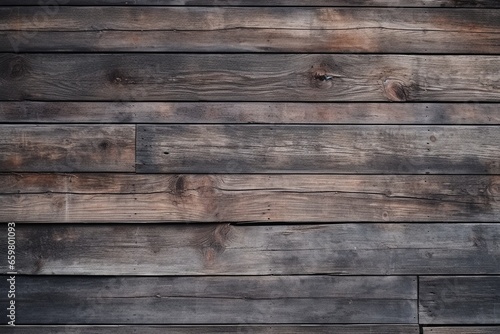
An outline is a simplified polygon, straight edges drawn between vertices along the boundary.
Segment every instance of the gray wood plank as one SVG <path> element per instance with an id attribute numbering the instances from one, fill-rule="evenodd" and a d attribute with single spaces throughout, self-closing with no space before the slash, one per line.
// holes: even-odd
<path id="1" fill-rule="evenodd" d="M 291 125 L 265 126 L 261 125 L 212 125 L 208 126 L 166 125 L 138 125 L 137 130 L 137 171 L 148 173 L 286 173 L 407 174 L 500 174 L 500 127 L 480 126 L 427 126 L 363 126 L 337 125 L 333 126 Z"/>
<path id="2" fill-rule="evenodd" d="M 420 312 L 419 323 L 424 324 L 500 324 L 500 276 L 491 276 L 463 277 L 420 277 L 419 290 Z M 498 243 L 494 245 L 488 245 L 484 244 L 484 247 L 490 247 L 498 248 Z"/>
<path id="3" fill-rule="evenodd" d="M 417 278 L 409 276 L 372 277 L 368 276 L 337 277 L 316 275 L 312 276 L 275 276 L 181 277 L 119 277 L 17 276 L 16 283 L 17 324 L 186 324 L 309 323 L 372 323 L 411 324 L 417 322 Z M 0 287 L 5 287 L 7 280 L 1 279 Z"/>
<path id="4" fill-rule="evenodd" d="M 110 126 L 66 125 L 62 126 L 52 125 L 0 125 L 0 171 L 25 172 L 40 172 L 44 171 L 63 172 L 131 172 L 135 170 L 135 127 L 130 125 Z"/>
<path id="5" fill-rule="evenodd" d="M 92 225 L 16 224 L 17 256 L 17 270 L 18 274 L 39 275 L 255 275 L 339 274 L 343 275 L 474 274 L 500 274 L 498 263 L 500 251 L 496 246 L 500 241 L 500 224 L 372 224 L 291 225 L 258 226 L 221 224 L 199 225 L 135 224 Z M 9 272 L 6 257 L 0 259 L 0 273 Z M 4 237 L 0 242 L 0 248 L 7 249 L 6 241 Z M 1 231 L 7 231 L 4 224 Z"/>
<path id="6" fill-rule="evenodd" d="M 454 327 L 423 327 L 423 333 L 426 334 L 496 334 L 500 332 L 500 326 L 488 326 L 474 327 L 470 326 L 464 327 L 452 326 Z"/>
<path id="7" fill-rule="evenodd" d="M 22 102 L 0 102 L 0 122 L 7 123 L 174 123 L 272 123 L 307 124 L 469 124 L 500 125 L 499 105 L 494 103 L 409 103 L 405 104 L 383 103 L 274 103 L 194 102 L 46 102 L 24 101 Z"/>
<path id="8" fill-rule="evenodd" d="M 368 55 L 336 54 L 122 54 L 0 54 L 0 100 L 42 100 L 157 101 L 161 100 L 180 101 L 202 100 L 207 101 L 326 101 L 478 101 L 491 102 L 500 101 L 499 72 L 500 56 Z"/>
<path id="9" fill-rule="evenodd" d="M 491 222 L 500 220 L 499 193 L 500 178 L 496 176 L 380 175 L 163 175 L 115 174 L 0 174 L 0 221 L 33 222 L 264 222 L 301 222 L 432 221 L 462 222 L 479 221 Z"/>

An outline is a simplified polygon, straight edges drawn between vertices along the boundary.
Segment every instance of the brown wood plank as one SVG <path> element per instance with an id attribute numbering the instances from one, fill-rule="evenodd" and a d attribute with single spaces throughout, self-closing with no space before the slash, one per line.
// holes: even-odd
<path id="1" fill-rule="evenodd" d="M 0 122 L 7 123 L 162 123 L 268 123 L 311 124 L 473 124 L 500 125 L 499 105 L 492 103 L 410 103 L 406 104 L 380 103 L 273 103 L 195 102 L 43 102 L 25 101 L 23 102 L 0 102 Z"/>
<path id="2" fill-rule="evenodd" d="M 411 324 L 417 322 L 417 278 L 410 276 L 363 276 L 337 277 L 317 275 L 313 276 L 278 276 L 176 277 L 81 277 L 59 276 L 16 276 L 16 324 L 201 324 L 209 324 L 330 323 L 370 323 Z M 7 280 L 2 279 L 0 285 L 5 292 Z"/>
<path id="3" fill-rule="evenodd" d="M 500 242 L 500 224 L 486 224 L 367 224 L 291 225 L 257 226 L 220 224 L 200 225 L 136 224 L 93 225 L 77 224 L 65 225 L 45 224 L 16 224 L 17 259 L 16 269 L 19 274 L 38 275 L 213 275 L 298 275 L 333 274 L 340 275 L 484 274 L 500 274 L 498 263 L 500 250 L 494 246 Z M 5 274 L 9 271 L 6 256 L 0 262 L 0 271 Z M 0 241 L 1 249 L 7 249 L 6 237 Z M 5 232 L 7 227 L 3 225 L 1 229 Z"/>
<path id="4" fill-rule="evenodd" d="M 454 326 L 452 327 L 423 327 L 423 333 L 426 334 L 496 334 L 500 332 L 500 326 L 491 326 L 471 327 L 473 326 L 461 327 Z"/>
<path id="5" fill-rule="evenodd" d="M 420 315 L 419 322 L 423 324 L 500 324 L 500 276 L 490 276 L 462 277 L 420 277 L 419 284 Z M 489 247 L 484 242 L 483 247 Z M 498 244 L 490 246 L 497 248 Z"/>
<path id="6" fill-rule="evenodd" d="M 55 174 L 0 174 L 0 221 L 37 222 L 317 222 L 350 221 L 500 221 L 499 181 L 499 176 L 488 176 L 376 175 L 181 175 L 89 174 L 59 175 Z"/>
<path id="7" fill-rule="evenodd" d="M 135 155 L 135 127 L 127 125 L 115 126 L 96 126 L 74 125 L 55 126 L 49 125 L 1 125 L 0 130 L 0 171 L 26 172 L 31 171 L 76 172 L 80 171 L 107 172 L 129 172 L 134 171 Z"/>
<path id="8" fill-rule="evenodd" d="M 499 72 L 500 56 L 364 55 L 336 54 L 130 54 L 0 54 L 0 100 L 79 100 L 122 101 L 126 100 L 147 101 L 172 100 L 239 101 L 402 101 L 478 101 L 491 102 L 500 101 Z"/>
<path id="9" fill-rule="evenodd" d="M 102 51 L 181 52 L 343 52 L 399 53 L 448 53 L 491 54 L 500 53 L 500 12 L 487 9 L 456 10 L 452 9 L 351 8 L 275 7 L 71 7 L 61 7 L 44 21 L 39 20 L 41 8 L 33 7 L 0 7 L 0 31 L 6 32 L 0 36 L 0 52 Z"/>
<path id="10" fill-rule="evenodd" d="M 500 127 L 478 126 L 427 126 L 373 126 L 339 125 L 332 126 L 294 125 L 269 126 L 257 125 L 212 125 L 208 126 L 182 125 L 138 125 L 137 130 L 137 171 L 152 173 L 312 173 L 426 174 L 500 174 Z"/>

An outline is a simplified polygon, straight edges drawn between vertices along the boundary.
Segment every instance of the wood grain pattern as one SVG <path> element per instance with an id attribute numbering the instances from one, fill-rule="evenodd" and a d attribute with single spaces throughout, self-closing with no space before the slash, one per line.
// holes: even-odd
<path id="1" fill-rule="evenodd" d="M 487 274 L 500 274 L 499 259 L 500 224 L 367 224 L 358 224 L 247 226 L 223 224 L 197 225 L 134 224 L 86 225 L 18 224 L 16 228 L 18 274 L 32 275 L 141 275 L 145 276 L 166 275 L 295 275 L 333 274 L 338 275 Z M 0 272 L 8 272 L 6 255 L 0 262 Z M 1 249 L 7 249 L 5 237 L 0 243 Z M 6 231 L 6 226 L 1 226 L 2 230 Z"/>
<path id="2" fill-rule="evenodd" d="M 135 127 L 126 125 L 122 126 L 96 126 L 74 125 L 62 126 L 40 125 L 0 125 L 0 171 L 25 172 L 33 171 L 74 172 L 84 172 L 88 171 L 99 172 L 129 172 L 134 171 L 135 155 Z"/>
<path id="3" fill-rule="evenodd" d="M 471 327 L 473 326 L 461 327 L 454 326 L 452 327 L 423 327 L 423 334 L 496 334 L 500 332 L 500 326 L 491 326 Z"/>
<path id="4" fill-rule="evenodd" d="M 180 101 L 318 101 L 478 101 L 491 102 L 500 101 L 499 71 L 500 56 L 446 56 L 313 54 L 81 54 L 0 54 L 0 100 L 40 100 L 159 101 L 163 100 Z"/>
<path id="5" fill-rule="evenodd" d="M 484 9 L 457 10 L 453 9 L 437 9 L 430 11 L 426 9 L 370 8 L 257 7 L 59 7 L 52 15 L 46 13 L 46 20 L 39 20 L 41 9 L 37 7 L 0 7 L 0 31 L 6 32 L 0 36 L 0 52 L 20 51 L 41 52 L 70 51 L 211 52 L 339 52 L 494 54 L 500 52 L 500 12 Z"/>
<path id="6" fill-rule="evenodd" d="M 446 176 L 416 175 L 399 176 L 299 175 L 145 175 L 123 174 L 0 174 L 0 221 L 34 222 L 267 222 L 410 221 L 484 221 L 488 222 L 499 221 L 499 208 L 500 180 L 498 176 Z"/>
<path id="7" fill-rule="evenodd" d="M 296 124 L 442 124 L 469 124 L 500 125 L 499 105 L 492 103 L 409 103 L 405 104 L 383 103 L 261 103 L 207 102 L 46 102 L 25 101 L 21 102 L 0 102 L 0 122 L 7 123 L 189 123 L 193 124 L 200 123 L 216 124 L 221 123 L 273 123 Z"/>
<path id="8" fill-rule="evenodd" d="M 346 126 L 279 125 L 273 126 L 251 125 L 198 126 L 176 125 L 138 125 L 137 130 L 137 171 L 144 173 L 311 173 L 396 174 L 499 174 L 500 127 L 476 126 L 445 127 L 439 126 Z"/>
<path id="9" fill-rule="evenodd" d="M 313 276 L 274 276 L 202 277 L 112 277 L 17 276 L 16 283 L 17 324 L 221 324 L 259 324 L 280 323 L 297 324 L 318 323 L 372 323 L 411 324 L 417 322 L 417 278 L 412 276 L 370 277 L 337 277 L 317 275 Z M 7 281 L 1 279 L 0 287 L 5 288 Z"/>
<path id="10" fill-rule="evenodd" d="M 490 276 L 462 277 L 420 277 L 419 283 L 420 319 L 420 324 L 500 324 L 500 276 Z M 498 242 L 490 247 L 498 248 Z M 485 243 L 484 247 L 489 247 Z"/>

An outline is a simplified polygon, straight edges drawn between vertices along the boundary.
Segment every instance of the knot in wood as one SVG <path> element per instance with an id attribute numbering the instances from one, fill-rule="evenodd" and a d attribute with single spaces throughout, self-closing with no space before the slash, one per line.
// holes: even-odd
<path id="1" fill-rule="evenodd" d="M 393 79 L 386 79 L 383 83 L 384 87 L 384 91 L 385 95 L 390 101 L 401 102 L 409 100 L 409 90 L 407 85 L 403 82 L 399 80 Z"/>
<path id="2" fill-rule="evenodd" d="M 11 60 L 9 64 L 8 75 L 10 78 L 15 79 L 22 77 L 23 75 L 29 71 L 29 67 L 26 61 L 23 57 L 17 56 Z"/>

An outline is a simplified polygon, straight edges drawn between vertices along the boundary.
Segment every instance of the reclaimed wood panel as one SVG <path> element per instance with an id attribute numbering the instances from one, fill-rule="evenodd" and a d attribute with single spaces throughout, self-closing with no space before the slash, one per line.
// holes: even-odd
<path id="1" fill-rule="evenodd" d="M 158 175 L 112 174 L 0 174 L 0 221 L 33 222 L 272 222 L 407 221 L 436 221 L 491 222 L 500 220 L 499 188 L 500 180 L 498 176 L 460 175 L 450 176 L 414 175 L 218 175 Z"/>
<path id="2" fill-rule="evenodd" d="M 57 13 L 43 21 L 39 19 L 41 8 L 29 7 L 0 7 L 0 48 L 1 52 L 111 51 L 170 52 L 317 52 L 428 53 L 491 54 L 500 53 L 500 12 L 487 9 L 456 10 L 452 9 L 429 9 L 374 8 L 248 7 L 62 7 L 57 9 Z"/>
<path id="3" fill-rule="evenodd" d="M 499 105 L 494 103 L 409 103 L 405 104 L 383 103 L 307 103 L 211 102 L 58 102 L 24 101 L 22 102 L 0 102 L 0 122 L 7 123 L 189 123 L 193 124 L 200 123 L 212 124 L 225 123 L 272 123 L 305 124 L 420 124 L 500 125 Z"/>
<path id="4" fill-rule="evenodd" d="M 372 224 L 288 225 L 261 226 L 220 224 L 200 225 L 127 224 L 97 225 L 73 224 L 69 225 L 35 224 L 31 225 L 18 224 L 16 228 L 17 254 L 17 273 L 29 275 L 141 275 L 146 276 L 167 275 L 298 275 L 333 274 L 337 275 L 488 274 L 500 274 L 498 263 L 500 251 L 495 245 L 500 244 L 500 224 L 487 224 Z M 0 269 L 3 274 L 9 271 L 5 258 L 0 260 Z M 7 250 L 6 239 L 0 241 L 0 246 Z"/>
<path id="5" fill-rule="evenodd" d="M 159 101 L 163 100 L 180 101 L 314 101 L 447 101 L 478 101 L 491 102 L 500 101 L 499 71 L 500 57 L 496 56 L 368 55 L 338 54 L 132 54 L 0 54 L 0 100 L 40 100 Z"/>
<path id="6" fill-rule="evenodd" d="M 420 277 L 419 284 L 420 315 L 419 320 L 421 324 L 500 324 L 500 276 L 488 276 L 466 277 Z M 498 249 L 498 242 L 490 246 Z"/>
<path id="7" fill-rule="evenodd" d="M 417 278 L 412 276 L 368 277 L 337 277 L 317 275 L 313 276 L 272 276 L 202 277 L 111 277 L 17 276 L 16 311 L 17 324 L 196 324 L 299 323 L 372 323 L 411 324 L 417 322 Z M 6 287 L 7 281 L 3 278 L 0 287 Z"/>
<path id="8" fill-rule="evenodd" d="M 451 327 L 423 327 L 423 333 L 426 334 L 496 334 L 500 332 L 500 326 L 488 326 L 474 327 L 470 326 L 466 327 L 460 327 L 455 326 Z"/>
<path id="9" fill-rule="evenodd" d="M 206 126 L 184 125 L 138 125 L 137 132 L 136 169 L 142 173 L 335 173 L 358 174 L 440 174 L 500 174 L 500 127 L 476 126 L 427 126 L 351 126 L 275 125 L 271 126 L 253 125 L 216 125 Z"/>
<path id="10" fill-rule="evenodd" d="M 79 125 L 0 125 L 0 172 L 44 172 L 48 171 L 57 172 L 131 172 L 135 170 L 135 127 L 128 125 L 99 126 Z"/>

